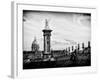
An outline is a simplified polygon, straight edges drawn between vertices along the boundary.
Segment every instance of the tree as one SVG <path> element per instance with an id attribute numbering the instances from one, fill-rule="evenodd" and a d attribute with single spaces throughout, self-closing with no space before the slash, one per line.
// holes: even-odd
<path id="1" fill-rule="evenodd" d="M 38 46 L 36 38 L 35 36 L 33 43 L 32 41 L 32 46 L 31 47 L 32 51 L 36 52 L 39 51 L 39 44 Z"/>

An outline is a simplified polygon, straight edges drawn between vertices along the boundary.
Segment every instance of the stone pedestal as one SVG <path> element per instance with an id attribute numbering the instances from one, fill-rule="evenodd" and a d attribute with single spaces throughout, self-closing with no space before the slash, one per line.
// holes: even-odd
<path id="1" fill-rule="evenodd" d="M 51 56 L 50 43 L 50 38 L 52 30 L 48 29 L 44 29 L 43 31 L 44 41 L 44 49 L 43 56 L 44 60 L 48 60 L 52 57 Z"/>

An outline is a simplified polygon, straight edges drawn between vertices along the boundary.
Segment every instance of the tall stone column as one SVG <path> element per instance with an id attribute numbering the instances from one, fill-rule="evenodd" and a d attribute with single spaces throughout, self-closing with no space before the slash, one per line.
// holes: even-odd
<path id="1" fill-rule="evenodd" d="M 50 29 L 49 28 L 47 19 L 46 18 L 45 25 L 45 29 L 41 30 L 43 31 L 44 41 L 44 51 L 43 56 L 44 60 L 49 60 L 51 57 L 51 53 L 50 46 L 51 46 L 50 42 L 51 42 L 50 38 L 52 30 Z"/>

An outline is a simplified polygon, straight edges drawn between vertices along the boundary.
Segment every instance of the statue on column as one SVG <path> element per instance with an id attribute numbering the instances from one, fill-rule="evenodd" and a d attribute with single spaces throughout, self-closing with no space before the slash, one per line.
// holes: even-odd
<path id="1" fill-rule="evenodd" d="M 49 20 L 45 19 L 45 29 L 49 29 L 48 21 Z"/>
<path id="2" fill-rule="evenodd" d="M 45 19 L 45 29 L 41 30 L 43 31 L 44 43 L 44 51 L 43 55 L 44 57 L 44 61 L 52 59 L 51 58 L 51 50 L 50 49 L 51 45 L 50 41 L 51 42 L 50 38 L 52 30 L 50 29 L 49 28 L 48 21 L 49 20 Z"/>

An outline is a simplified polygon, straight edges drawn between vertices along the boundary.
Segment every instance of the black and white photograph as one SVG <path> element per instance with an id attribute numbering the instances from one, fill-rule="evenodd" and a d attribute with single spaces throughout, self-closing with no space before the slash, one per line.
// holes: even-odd
<path id="1" fill-rule="evenodd" d="M 61 68 L 66 67 L 64 68 L 71 67 L 78 67 L 91 66 L 91 13 L 67 12 L 50 11 L 32 10 L 23 10 L 22 24 L 23 32 L 22 37 L 24 38 L 22 39 L 23 45 L 22 43 L 23 49 L 22 47 L 23 51 L 23 68 L 24 70 L 29 69 L 33 69 L 52 68 Z"/>

